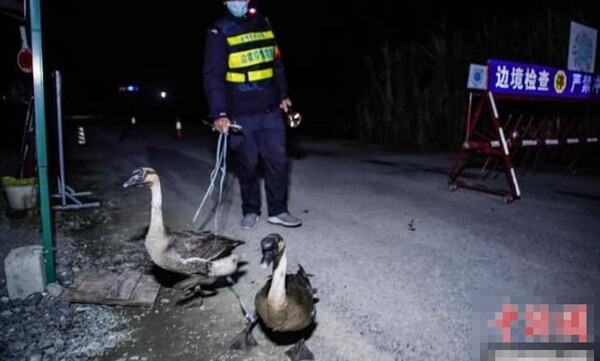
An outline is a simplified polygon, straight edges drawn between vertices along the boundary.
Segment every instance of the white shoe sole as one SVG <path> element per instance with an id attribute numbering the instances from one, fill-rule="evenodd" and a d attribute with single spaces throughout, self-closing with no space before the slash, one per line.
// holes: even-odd
<path id="1" fill-rule="evenodd" d="M 298 227 L 302 225 L 302 222 L 294 223 L 285 222 L 280 219 L 276 217 L 269 217 L 267 220 L 269 223 L 278 225 L 282 225 L 286 227 Z"/>

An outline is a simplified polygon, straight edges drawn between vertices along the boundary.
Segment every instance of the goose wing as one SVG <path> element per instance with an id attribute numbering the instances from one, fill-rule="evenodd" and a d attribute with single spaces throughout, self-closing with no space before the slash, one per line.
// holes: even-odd
<path id="1" fill-rule="evenodd" d="M 239 240 L 235 240 L 230 238 L 214 234 L 208 231 L 198 231 L 185 230 L 170 233 L 172 250 L 176 253 L 183 259 L 187 259 L 191 258 L 203 260 L 207 262 L 230 255 L 233 249 L 245 243 Z"/>
<path id="2" fill-rule="evenodd" d="M 297 274 L 286 274 L 286 293 L 288 297 L 294 300 L 297 305 L 304 308 L 312 314 L 314 307 L 314 293 L 317 291 L 312 287 L 308 276 L 300 264 Z"/>

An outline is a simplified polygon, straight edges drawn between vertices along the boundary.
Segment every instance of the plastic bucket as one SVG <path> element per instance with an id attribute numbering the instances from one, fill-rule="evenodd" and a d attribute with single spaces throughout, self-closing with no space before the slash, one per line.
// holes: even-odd
<path id="1" fill-rule="evenodd" d="M 10 177 L 2 177 L 2 184 L 5 190 L 10 208 L 14 210 L 28 210 L 37 207 L 38 191 L 37 182 L 37 178 L 17 179 Z"/>

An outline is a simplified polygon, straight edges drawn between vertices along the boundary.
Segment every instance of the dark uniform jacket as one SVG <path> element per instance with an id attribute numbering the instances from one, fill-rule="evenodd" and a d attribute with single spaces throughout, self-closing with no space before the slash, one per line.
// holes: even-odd
<path id="1" fill-rule="evenodd" d="M 239 116 L 258 114 L 270 111 L 278 108 L 281 101 L 288 97 L 286 80 L 283 65 L 271 26 L 268 20 L 263 15 L 247 13 L 243 18 L 237 18 L 228 13 L 214 23 L 212 27 L 208 30 L 203 71 L 205 92 L 210 113 L 213 120 L 220 117 L 226 116 L 232 118 Z"/>

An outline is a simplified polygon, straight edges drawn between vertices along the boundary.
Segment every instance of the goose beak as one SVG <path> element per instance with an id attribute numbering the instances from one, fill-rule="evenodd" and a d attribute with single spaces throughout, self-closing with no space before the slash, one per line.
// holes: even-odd
<path id="1" fill-rule="evenodd" d="M 124 189 L 125 188 L 128 188 L 134 186 L 138 186 L 142 185 L 142 184 L 137 176 L 134 175 L 123 184 Z"/>
<path id="2" fill-rule="evenodd" d="M 272 251 L 263 251 L 263 255 L 261 260 L 260 265 L 261 268 L 265 269 L 272 263 L 274 256 L 274 252 Z"/>
<path id="3" fill-rule="evenodd" d="M 276 255 L 277 249 L 277 238 L 281 236 L 274 234 L 270 234 L 261 240 L 261 252 L 262 250 L 261 268 L 267 268 L 274 259 Z"/>
<path id="4" fill-rule="evenodd" d="M 137 171 L 133 173 L 133 174 L 123 185 L 124 188 L 127 188 L 135 186 L 143 186 L 144 184 L 144 179 L 145 175 L 141 171 Z"/>

